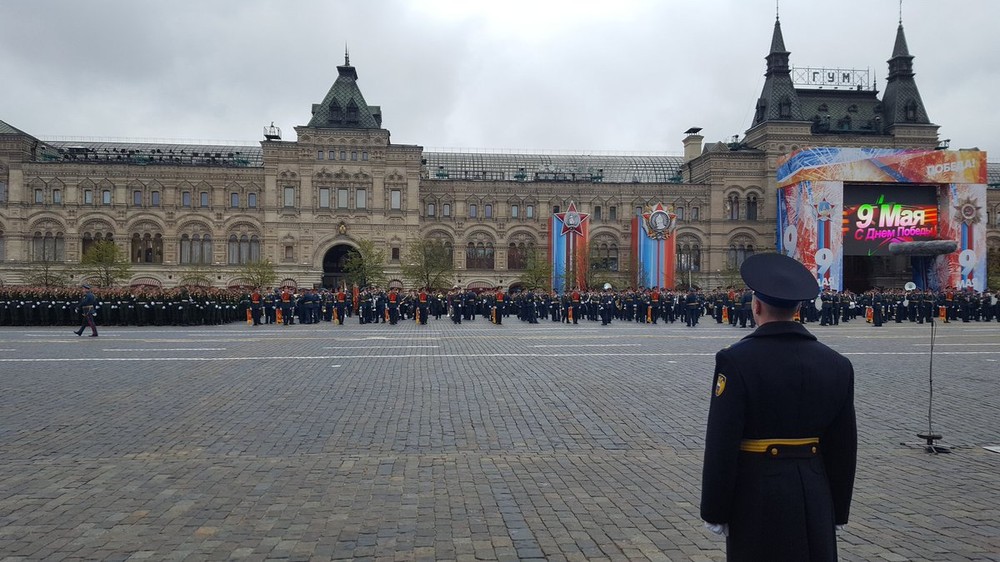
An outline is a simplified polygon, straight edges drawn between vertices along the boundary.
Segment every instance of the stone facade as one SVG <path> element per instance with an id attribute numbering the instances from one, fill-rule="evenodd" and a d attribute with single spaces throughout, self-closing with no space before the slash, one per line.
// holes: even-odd
<path id="1" fill-rule="evenodd" d="M 364 239 L 386 251 L 388 278 L 403 284 L 400 264 L 410 240 L 432 237 L 452 245 L 458 285 L 476 287 L 514 284 L 523 271 L 525 248 L 546 249 L 550 215 L 572 203 L 591 216 L 591 260 L 623 275 L 630 260 L 631 220 L 637 209 L 661 203 L 674 206 L 678 214 L 678 282 L 710 287 L 729 284 L 747 254 L 775 248 L 775 171 L 779 157 L 806 146 L 878 147 L 932 149 L 938 147 L 937 126 L 930 123 L 917 92 L 901 26 L 890 62 L 893 95 L 910 95 L 906 100 L 879 100 L 875 92 L 829 93 L 794 89 L 788 76 L 788 56 L 776 22 L 765 84 L 754 121 L 743 139 L 706 145 L 695 129 L 683 140 L 685 157 L 430 153 L 418 146 L 392 144 L 379 107 L 367 105 L 356 84 L 357 72 L 347 61 L 323 103 L 314 105 L 310 125 L 296 127 L 296 142 L 272 136 L 255 147 L 171 145 L 40 140 L 0 120 L 0 282 L 24 283 L 40 261 L 74 265 L 93 241 L 110 239 L 130 253 L 133 264 L 133 283 L 174 286 L 207 269 L 215 286 L 241 285 L 241 264 L 261 257 L 273 261 L 282 282 L 302 286 L 335 286 L 343 281 L 343 258 Z M 989 244 L 1000 252 L 1000 190 L 989 190 Z M 850 114 L 820 117 L 831 106 L 867 116 L 866 123 L 851 122 Z M 889 277 L 905 278 L 905 264 L 888 264 Z M 896 113 L 880 121 L 881 101 Z M 845 105 L 852 96 L 864 107 Z"/>

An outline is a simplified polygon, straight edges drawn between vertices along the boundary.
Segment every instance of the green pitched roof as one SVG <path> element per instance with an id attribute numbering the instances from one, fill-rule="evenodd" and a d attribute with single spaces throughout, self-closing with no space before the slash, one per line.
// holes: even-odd
<path id="1" fill-rule="evenodd" d="M 338 77 L 321 103 L 312 105 L 312 117 L 307 127 L 320 128 L 377 129 L 381 128 L 381 112 L 379 106 L 368 106 L 357 84 L 357 73 L 355 68 L 350 65 L 349 58 L 345 57 L 345 64 L 337 67 Z"/>
<path id="2" fill-rule="evenodd" d="M 31 136 L 26 133 L 16 128 L 1 120 L 0 121 L 0 134 L 20 135 Z"/>

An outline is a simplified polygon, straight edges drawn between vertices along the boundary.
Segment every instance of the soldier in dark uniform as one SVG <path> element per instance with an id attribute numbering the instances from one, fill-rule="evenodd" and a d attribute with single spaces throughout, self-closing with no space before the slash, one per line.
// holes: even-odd
<path id="1" fill-rule="evenodd" d="M 698 296 L 692 287 L 685 298 L 686 311 L 686 322 L 688 327 L 693 327 L 697 325 L 700 302 Z"/>
<path id="2" fill-rule="evenodd" d="M 849 360 L 821 343 L 800 324 L 792 321 L 796 304 L 813 300 L 819 291 L 815 278 L 803 265 L 782 254 L 758 254 L 745 260 L 740 270 L 744 281 L 754 291 L 753 313 L 760 327 L 741 341 L 717 353 L 713 390 L 707 425 L 700 514 L 711 531 L 727 535 L 727 560 L 810 562 L 837 560 L 836 527 L 847 523 L 856 468 L 857 438 L 854 404 L 854 370 Z"/>
<path id="3" fill-rule="evenodd" d="M 75 331 L 76 335 L 81 336 L 85 328 L 89 327 L 92 332 L 89 337 L 98 337 L 97 329 L 94 320 L 94 314 L 97 303 L 97 300 L 89 285 L 84 284 L 82 287 L 85 293 L 77 305 L 81 318 L 81 325 L 79 329 Z"/>

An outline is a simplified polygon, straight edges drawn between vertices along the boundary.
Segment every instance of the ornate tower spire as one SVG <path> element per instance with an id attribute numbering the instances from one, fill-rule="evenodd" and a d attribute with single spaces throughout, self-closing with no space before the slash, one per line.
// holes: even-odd
<path id="1" fill-rule="evenodd" d="M 786 50 L 780 24 L 780 19 L 776 17 L 769 53 L 765 58 L 767 62 L 765 83 L 760 97 L 757 103 L 753 126 L 757 125 L 766 121 L 781 120 L 803 120 L 801 109 L 798 98 L 791 80 L 789 58 L 790 53 Z"/>
<path id="2" fill-rule="evenodd" d="M 889 68 L 888 81 L 883 99 L 885 125 L 897 123 L 930 124 L 929 120 L 914 79 L 913 62 L 913 56 L 909 52 L 901 20 L 898 26 L 892 55 L 888 62 Z"/>
<path id="3" fill-rule="evenodd" d="M 337 66 L 338 76 L 322 102 L 312 106 L 312 117 L 307 127 L 320 128 L 376 129 L 381 128 L 382 116 L 380 107 L 368 105 L 357 84 L 358 76 L 356 68 L 350 65 L 348 46 L 345 42 L 345 61 L 343 65 Z"/>

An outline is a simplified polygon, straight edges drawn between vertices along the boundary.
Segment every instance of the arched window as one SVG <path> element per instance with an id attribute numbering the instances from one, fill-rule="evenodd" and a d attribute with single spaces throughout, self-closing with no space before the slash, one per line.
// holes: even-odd
<path id="1" fill-rule="evenodd" d="M 132 263 L 163 263 L 163 242 L 162 235 L 146 233 L 142 235 L 136 233 L 132 235 L 131 244 L 131 258 Z"/>
<path id="2" fill-rule="evenodd" d="M 700 272 L 701 258 L 700 244 L 696 238 L 690 236 L 686 236 L 678 240 L 677 245 L 677 265 L 678 271 L 683 273 L 692 272 Z"/>
<path id="3" fill-rule="evenodd" d="M 477 265 L 476 248 L 474 242 L 469 242 L 466 247 L 466 269 L 478 269 Z"/>
<path id="4" fill-rule="evenodd" d="M 239 236 L 233 234 L 229 237 L 227 249 L 228 264 L 242 265 L 252 261 L 260 261 L 260 238 L 256 235 L 251 235 L 243 234 Z M 211 254 L 202 258 L 209 260 L 204 263 L 210 263 Z M 208 246 L 210 252 L 211 250 L 211 241 L 209 239 Z M 202 245 L 202 250 L 206 248 L 204 239 Z"/>
<path id="5" fill-rule="evenodd" d="M 751 194 L 747 196 L 746 203 L 746 220 L 751 221 L 757 221 L 758 202 L 757 194 Z"/>
<path id="6" fill-rule="evenodd" d="M 728 196 L 726 200 L 726 218 L 730 220 L 740 220 L 740 197 L 734 193 Z"/>
<path id="7" fill-rule="evenodd" d="M 237 236 L 234 234 L 229 237 L 228 244 L 228 264 L 240 264 L 239 240 Z"/>
<path id="8" fill-rule="evenodd" d="M 212 264 L 213 260 L 213 252 L 212 239 L 209 234 L 204 234 L 201 239 L 201 248 L 200 257 L 201 261 L 197 263 L 208 264 Z"/>
<path id="9" fill-rule="evenodd" d="M 528 267 L 528 260 L 529 256 L 533 250 L 533 243 L 524 241 L 516 242 L 511 241 L 508 246 L 507 265 L 507 270 L 526 270 Z"/>
<path id="10" fill-rule="evenodd" d="M 85 255 L 96 243 L 104 241 L 113 241 L 113 235 L 109 232 L 103 233 L 99 232 L 95 233 L 88 232 L 84 232 L 81 239 L 81 255 Z"/>
<path id="11" fill-rule="evenodd" d="M 480 241 L 481 242 L 468 242 L 466 249 L 466 269 L 487 269 L 492 270 L 495 266 L 495 255 L 493 243 Z"/>
<path id="12" fill-rule="evenodd" d="M 727 269 L 732 270 L 737 270 L 746 258 L 752 256 L 755 252 L 754 246 L 751 240 L 744 236 L 739 236 L 730 243 L 727 255 Z"/>
<path id="13" fill-rule="evenodd" d="M 192 263 L 191 253 L 192 251 L 192 238 L 187 234 L 182 234 L 179 243 L 179 264 L 188 264 Z"/>
<path id="14" fill-rule="evenodd" d="M 32 241 L 32 260 L 38 262 L 59 262 L 65 260 L 64 243 L 64 238 L 62 233 L 45 232 L 35 232 Z"/>

